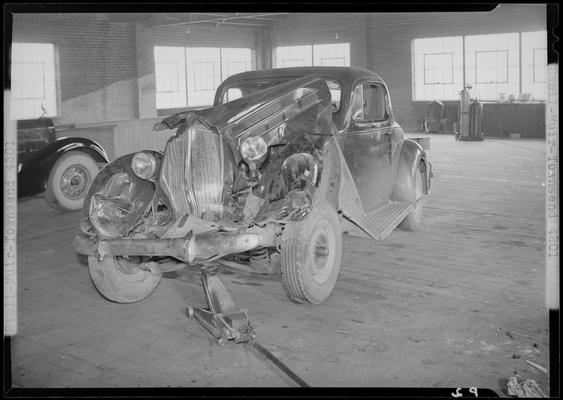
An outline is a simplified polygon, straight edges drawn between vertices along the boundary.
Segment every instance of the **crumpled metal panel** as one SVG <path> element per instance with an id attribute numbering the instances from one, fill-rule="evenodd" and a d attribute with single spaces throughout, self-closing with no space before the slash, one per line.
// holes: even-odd
<path id="1" fill-rule="evenodd" d="M 335 142 L 340 161 L 340 176 L 341 182 L 338 197 L 339 210 L 345 218 L 351 221 L 371 237 L 377 240 L 379 239 L 378 234 L 373 231 L 371 224 L 366 215 L 358 192 L 349 169 L 347 165 L 341 149 L 337 142 Z"/>
<path id="2" fill-rule="evenodd" d="M 326 144 L 334 136 L 335 128 L 331 121 L 330 93 L 324 80 L 316 76 L 307 76 L 216 107 L 170 116 L 162 122 L 166 126 L 179 126 L 177 133 L 170 139 L 165 152 L 160 182 L 164 192 L 170 200 L 176 221 L 186 214 L 210 221 L 220 221 L 227 223 L 251 222 L 244 215 L 246 194 L 250 191 L 268 203 L 278 200 L 288 194 L 280 172 L 282 162 L 294 153 L 324 153 Z M 243 168 L 248 165 L 243 162 L 240 152 L 240 142 L 250 136 L 259 135 L 265 140 L 269 147 L 266 163 L 254 167 L 252 174 Z M 251 213 L 256 216 L 257 209 Z"/>
<path id="3" fill-rule="evenodd" d="M 170 199 L 176 217 L 187 214 L 200 218 L 209 219 L 221 218 L 223 207 L 222 195 L 223 191 L 222 155 L 222 145 L 220 136 L 202 125 L 194 125 L 182 133 L 172 138 L 167 145 L 161 172 L 161 185 Z"/>

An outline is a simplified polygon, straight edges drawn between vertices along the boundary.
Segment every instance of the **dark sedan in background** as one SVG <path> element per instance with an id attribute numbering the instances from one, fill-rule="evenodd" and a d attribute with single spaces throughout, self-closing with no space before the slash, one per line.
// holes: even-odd
<path id="1" fill-rule="evenodd" d="M 18 138 L 18 197 L 28 196 L 45 192 L 45 198 L 50 205 L 62 211 L 77 210 L 82 208 L 85 196 L 93 179 L 99 171 L 102 166 L 108 163 L 108 158 L 104 149 L 94 141 L 85 138 L 71 137 L 56 138 L 55 126 L 50 118 L 39 118 L 27 120 L 19 120 L 17 124 Z"/>

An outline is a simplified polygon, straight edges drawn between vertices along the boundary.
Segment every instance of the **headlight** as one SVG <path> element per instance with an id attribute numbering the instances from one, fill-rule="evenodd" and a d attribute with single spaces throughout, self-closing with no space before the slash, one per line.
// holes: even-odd
<path id="1" fill-rule="evenodd" d="M 154 177 L 156 171 L 157 163 L 155 158 L 152 154 L 143 152 L 139 152 L 134 155 L 132 159 L 131 166 L 134 173 L 139 177 L 143 179 L 150 179 Z"/>
<path id="2" fill-rule="evenodd" d="M 253 162 L 255 163 L 261 161 L 266 154 L 268 147 L 266 143 L 262 137 L 258 136 L 254 136 L 247 139 L 242 143 L 240 151 L 243 158 L 247 161 Z"/>

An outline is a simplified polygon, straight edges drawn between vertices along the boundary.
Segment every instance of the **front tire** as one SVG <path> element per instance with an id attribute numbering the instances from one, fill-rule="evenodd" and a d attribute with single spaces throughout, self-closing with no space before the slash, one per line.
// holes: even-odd
<path id="1" fill-rule="evenodd" d="M 62 211 L 69 211 L 78 210 L 82 208 L 88 190 L 92 181 L 97 174 L 99 170 L 98 166 L 92 157 L 80 151 L 72 151 L 65 154 L 59 158 L 53 167 L 50 173 L 45 194 L 45 197 L 49 205 Z"/>
<path id="2" fill-rule="evenodd" d="M 155 268 L 151 268 L 151 263 L 139 261 L 129 260 L 123 257 L 118 257 L 106 256 L 100 261 L 96 256 L 89 256 L 88 261 L 90 274 L 93 282 L 98 291 L 106 298 L 111 301 L 119 303 L 132 303 L 140 301 L 147 297 L 155 290 L 162 278 L 162 272 Z"/>
<path id="3" fill-rule="evenodd" d="M 423 173 L 421 169 L 419 164 L 413 178 L 412 193 L 412 197 L 415 202 L 413 210 L 407 215 L 399 225 L 400 228 L 407 231 L 414 231 L 418 230 L 421 224 L 422 217 L 423 211 L 423 197 L 424 193 L 423 186 Z"/>
<path id="4" fill-rule="evenodd" d="M 334 288 L 340 269 L 342 250 L 342 238 L 339 219 L 335 210 L 328 202 L 314 207 L 310 213 L 303 221 L 287 224 L 282 234 L 281 243 L 281 262 L 282 282 L 287 294 L 293 301 L 301 303 L 308 302 L 314 304 L 321 304 L 328 299 Z"/>

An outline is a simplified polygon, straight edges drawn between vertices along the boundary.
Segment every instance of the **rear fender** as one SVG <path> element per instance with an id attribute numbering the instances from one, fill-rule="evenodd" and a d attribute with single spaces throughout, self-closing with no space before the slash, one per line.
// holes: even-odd
<path id="1" fill-rule="evenodd" d="M 391 198 L 392 201 L 410 202 L 416 200 L 412 198 L 412 187 L 415 174 L 419 164 L 425 177 L 423 180 L 423 190 L 426 195 L 429 191 L 430 187 L 431 167 L 427 159 L 426 153 L 422 147 L 416 142 L 409 139 L 405 139 L 402 146 L 401 150 L 396 179 Z"/>

